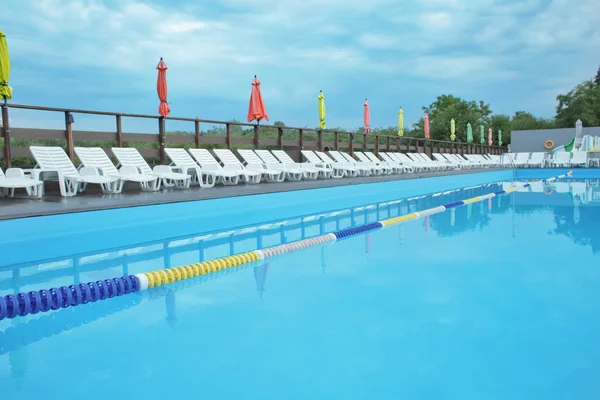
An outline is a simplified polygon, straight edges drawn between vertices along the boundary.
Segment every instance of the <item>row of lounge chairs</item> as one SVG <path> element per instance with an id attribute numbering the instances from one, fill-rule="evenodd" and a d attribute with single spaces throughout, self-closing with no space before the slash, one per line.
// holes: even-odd
<path id="1" fill-rule="evenodd" d="M 371 152 L 354 152 L 355 158 L 346 153 L 335 151 L 324 152 L 303 150 L 302 154 L 307 162 L 297 163 L 284 150 L 237 150 L 241 160 L 229 149 L 215 149 L 212 153 L 205 149 L 166 148 L 165 153 L 172 164 L 150 167 L 136 148 L 112 148 L 112 153 L 119 163 L 115 166 L 102 147 L 75 147 L 74 151 L 81 164 L 78 169 L 61 147 L 30 146 L 30 151 L 37 164 L 27 176 L 26 171 L 16 168 L 8 169 L 5 176 L 0 169 L 0 188 L 3 194 L 13 196 L 16 188 L 24 188 L 30 196 L 41 198 L 44 193 L 44 182 L 50 180 L 58 181 L 61 195 L 68 197 L 84 191 L 89 184 L 99 185 L 103 193 L 120 194 L 126 182 L 139 183 L 141 191 L 158 191 L 161 187 L 186 189 L 193 184 L 204 188 L 218 185 L 236 185 L 241 182 L 248 184 L 257 184 L 264 181 L 271 182 L 293 181 L 407 173 L 455 169 L 496 167 L 501 164 L 499 156 L 443 154 L 433 153 L 433 159 L 422 153 L 412 153 L 408 154 L 379 152 L 379 158 Z"/>
<path id="2" fill-rule="evenodd" d="M 503 163 L 515 167 L 522 168 L 567 167 L 565 168 L 571 167 L 588 166 L 587 151 L 582 151 L 566 152 L 562 151 L 551 154 L 544 152 L 533 152 L 507 153 L 502 156 Z"/>

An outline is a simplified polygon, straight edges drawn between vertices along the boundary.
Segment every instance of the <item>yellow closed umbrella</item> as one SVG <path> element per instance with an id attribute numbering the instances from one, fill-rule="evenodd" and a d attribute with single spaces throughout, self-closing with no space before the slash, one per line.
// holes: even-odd
<path id="1" fill-rule="evenodd" d="M 456 138 L 455 131 L 456 133 L 455 120 L 453 119 L 451 119 L 451 134 L 450 138 L 453 142 Z"/>
<path id="2" fill-rule="evenodd" d="M 398 111 L 398 136 L 402 137 L 404 135 L 403 124 L 403 110 L 401 107 Z"/>
<path id="3" fill-rule="evenodd" d="M 326 129 L 326 112 L 325 105 L 324 96 L 322 91 L 320 91 L 318 98 L 318 104 L 319 122 L 319 126 L 318 124 L 319 129 Z"/>
<path id="4" fill-rule="evenodd" d="M 8 47 L 5 34 L 0 30 L 0 98 L 4 99 L 4 101 L 8 100 L 12 98 L 12 88 L 8 84 L 9 79 L 10 75 L 10 59 L 8 51 Z"/>

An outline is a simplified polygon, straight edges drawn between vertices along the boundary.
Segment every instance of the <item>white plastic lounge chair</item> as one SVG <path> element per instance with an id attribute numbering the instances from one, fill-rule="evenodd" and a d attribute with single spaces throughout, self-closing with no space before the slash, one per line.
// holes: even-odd
<path id="1" fill-rule="evenodd" d="M 370 152 L 364 152 L 364 154 L 370 161 L 375 163 L 381 166 L 386 168 L 388 174 L 400 174 L 406 172 L 407 168 L 401 165 L 397 162 L 391 162 L 387 160 L 382 157 L 380 161 L 374 153 Z M 380 156 L 381 156 L 382 152 L 379 152 Z"/>
<path id="2" fill-rule="evenodd" d="M 459 154 L 447 154 L 449 155 L 446 155 L 451 157 L 461 164 L 462 164 L 464 168 L 473 168 L 477 166 L 478 165 L 474 162 L 470 160 L 466 159 L 466 158 Z"/>
<path id="3" fill-rule="evenodd" d="M 331 178 L 332 174 L 332 170 L 325 168 L 320 168 L 309 163 L 296 163 L 285 151 L 281 150 L 272 150 L 271 154 L 281 163 L 287 168 L 293 169 L 297 168 L 302 171 L 305 179 L 313 180 L 320 178 Z M 260 152 L 265 150 L 256 150 L 257 154 L 262 158 Z"/>
<path id="4" fill-rule="evenodd" d="M 389 165 L 396 169 L 396 173 L 414 172 L 414 168 L 411 166 L 405 165 L 401 163 L 397 160 L 392 158 L 388 153 L 384 152 L 379 152 L 378 154 L 381 159 Z M 364 154 L 373 154 L 369 152 Z"/>
<path id="5" fill-rule="evenodd" d="M 14 197 L 14 193 L 15 189 L 25 189 L 28 195 L 40 199 L 43 193 L 43 182 L 26 176 L 24 172 L 21 168 L 10 168 L 6 170 L 6 175 L 0 167 L 0 193 L 5 196 Z"/>
<path id="6" fill-rule="evenodd" d="M 476 167 L 481 168 L 489 168 L 491 164 L 489 160 L 479 157 L 479 155 L 469 154 L 465 154 L 464 157 L 475 165 Z"/>
<path id="7" fill-rule="evenodd" d="M 93 168 L 97 169 L 100 175 L 114 177 L 118 179 L 114 193 L 121 193 L 125 181 L 139 182 L 143 191 L 157 191 L 160 187 L 160 182 L 157 176 L 141 174 L 138 169 L 130 166 L 122 167 L 118 171 L 103 149 L 98 147 L 74 147 L 74 150 L 81 163 L 80 167 Z"/>
<path id="8" fill-rule="evenodd" d="M 442 170 L 446 170 L 451 168 L 450 166 L 437 160 L 431 158 L 425 153 L 412 153 L 414 154 L 421 158 L 425 163 L 429 164 L 433 167 L 437 167 L 437 169 Z"/>
<path id="9" fill-rule="evenodd" d="M 340 152 L 336 151 L 330 151 L 329 156 L 333 158 L 337 162 L 349 168 L 357 171 L 358 175 L 364 176 L 368 176 L 372 174 L 374 170 L 370 166 L 360 165 L 356 160 L 352 159 L 348 154 L 348 158 Z"/>
<path id="10" fill-rule="evenodd" d="M 278 170 L 269 168 L 260 158 L 253 150 L 243 149 L 239 149 L 238 153 L 244 161 L 246 169 L 254 170 L 259 171 L 263 174 L 264 179 L 268 182 L 283 182 L 286 176 L 285 172 L 280 169 Z"/>
<path id="11" fill-rule="evenodd" d="M 214 187 L 216 180 L 216 172 L 204 171 L 202 169 L 184 148 L 165 148 L 165 153 L 172 162 L 171 165 L 172 170 L 186 174 L 191 175 L 191 184 L 200 186 L 202 188 L 207 188 Z"/>
<path id="12" fill-rule="evenodd" d="M 323 162 L 336 167 L 342 168 L 344 172 L 344 176 L 349 177 L 356 177 L 359 175 L 360 171 L 358 168 L 352 165 L 345 161 L 343 162 L 339 162 L 330 156 L 323 152 L 315 151 L 314 154 L 316 154 L 319 159 Z"/>
<path id="13" fill-rule="evenodd" d="M 416 161 L 410 158 L 404 153 L 386 153 L 390 156 L 405 165 L 411 166 L 414 170 L 418 172 L 427 171 L 431 170 L 431 166 L 426 165 L 421 161 Z"/>
<path id="14" fill-rule="evenodd" d="M 280 170 L 285 174 L 285 178 L 290 181 L 300 181 L 304 178 L 311 179 L 317 179 L 318 175 L 318 171 L 315 173 L 309 174 L 305 172 L 302 168 L 293 163 L 287 165 L 281 162 L 268 150 L 255 150 L 255 154 L 260 158 L 267 168 L 275 170 Z"/>
<path id="15" fill-rule="evenodd" d="M 261 182 L 262 176 L 262 172 L 246 168 L 243 165 L 239 160 L 230 150 L 226 149 L 214 149 L 213 151 L 216 156 L 221 162 L 223 164 L 223 168 L 236 171 L 241 174 L 244 182 L 248 184 L 257 184 Z"/>
<path id="16" fill-rule="evenodd" d="M 516 153 L 513 157 L 514 165 L 517 167 L 524 167 L 528 165 L 528 162 L 530 157 L 530 153 Z"/>
<path id="17" fill-rule="evenodd" d="M 381 175 L 383 174 L 388 175 L 393 173 L 393 169 L 388 166 L 383 164 L 382 162 L 378 160 L 374 162 L 367 157 L 363 152 L 355 151 L 354 154 L 358 160 L 357 165 L 363 165 L 371 168 L 372 174 Z"/>
<path id="18" fill-rule="evenodd" d="M 436 171 L 441 170 L 447 169 L 446 164 L 441 163 L 437 161 L 432 160 L 427 157 L 425 157 L 423 153 L 407 153 L 406 156 L 416 162 L 418 162 L 425 166 L 430 170 Z"/>
<path id="19" fill-rule="evenodd" d="M 110 176 L 104 176 L 100 175 L 97 169 L 85 167 L 78 171 L 63 149 L 64 148 L 58 147 L 30 146 L 30 150 L 36 162 L 36 166 L 32 172 L 34 179 L 42 181 L 58 179 L 61 195 L 65 197 L 75 196 L 80 191 L 84 191 L 88 184 L 99 184 L 103 193 L 114 193 L 118 183 L 118 178 Z"/>
<path id="20" fill-rule="evenodd" d="M 560 151 L 553 154 L 550 160 L 550 166 L 553 167 L 569 167 L 571 164 L 571 152 Z"/>
<path id="21" fill-rule="evenodd" d="M 164 187 L 174 187 L 180 189 L 188 189 L 191 182 L 191 176 L 183 173 L 174 172 L 170 166 L 160 165 L 151 168 L 136 148 L 122 148 L 114 147 L 111 149 L 120 164 L 116 167 L 130 167 L 137 168 L 140 173 L 146 175 L 154 176 L 158 177 Z"/>
<path id="22" fill-rule="evenodd" d="M 316 168 L 321 170 L 321 173 L 327 174 L 336 179 L 342 178 L 345 174 L 345 170 L 340 166 L 333 163 L 329 161 L 324 161 L 311 150 L 302 150 L 301 153 L 306 159 L 308 163 Z"/>
<path id="23" fill-rule="evenodd" d="M 454 169 L 458 170 L 462 169 L 462 165 L 456 161 L 443 156 L 445 155 L 438 153 L 432 153 L 433 157 L 437 160 L 441 162 L 444 162 Z"/>
<path id="24" fill-rule="evenodd" d="M 187 149 L 192 157 L 200 166 L 204 172 L 216 173 L 216 183 L 218 183 L 229 186 L 238 184 L 240 177 L 245 178 L 245 172 L 238 169 L 224 169 L 207 149 Z"/>
<path id="25" fill-rule="evenodd" d="M 588 165 L 587 152 L 585 151 L 574 151 L 572 154 L 571 165 L 574 166 L 587 167 Z"/>
<path id="26" fill-rule="evenodd" d="M 533 167 L 544 168 L 545 160 L 546 153 L 542 152 L 532 152 L 530 158 L 527 163 L 528 168 L 529 167 Z"/>

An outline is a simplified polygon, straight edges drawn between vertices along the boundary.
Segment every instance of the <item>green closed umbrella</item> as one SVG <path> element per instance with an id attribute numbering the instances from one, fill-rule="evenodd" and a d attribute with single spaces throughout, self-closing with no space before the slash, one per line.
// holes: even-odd
<path id="1" fill-rule="evenodd" d="M 503 143 L 502 140 L 502 132 L 500 129 L 498 132 L 498 146 L 501 147 Z"/>
<path id="2" fill-rule="evenodd" d="M 0 30 L 0 98 L 4 99 L 4 101 L 8 100 L 12 98 L 12 88 L 8 84 L 9 79 L 10 75 L 10 60 L 8 51 L 8 47 L 5 34 Z"/>
<path id="3" fill-rule="evenodd" d="M 483 144 L 485 143 L 484 136 L 484 126 L 482 125 L 480 125 L 480 144 L 484 145 Z"/>
<path id="4" fill-rule="evenodd" d="M 467 143 L 469 143 L 473 142 L 473 135 L 472 128 L 470 123 L 468 123 L 467 126 L 467 133 L 466 131 L 467 139 L 466 137 Z"/>

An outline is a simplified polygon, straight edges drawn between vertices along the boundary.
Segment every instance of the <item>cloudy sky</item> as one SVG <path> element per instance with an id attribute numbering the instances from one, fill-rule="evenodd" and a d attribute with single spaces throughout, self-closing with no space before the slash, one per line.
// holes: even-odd
<path id="1" fill-rule="evenodd" d="M 443 92 L 490 103 L 494 112 L 509 113 L 524 109 L 540 116 L 553 116 L 556 95 L 593 76 L 600 62 L 600 2 L 593 0 L 220 0 L 207 1 L 177 0 L 3 0 L 0 27 L 7 36 L 12 62 L 11 82 L 15 103 L 137 113 L 156 113 L 158 104 L 156 93 L 156 66 L 161 55 L 167 63 L 171 115 L 223 120 L 242 120 L 246 117 L 251 79 L 258 74 L 271 121 L 280 120 L 291 126 L 317 126 L 317 92 L 325 91 L 329 127 L 351 128 L 361 125 L 364 98 L 370 99 L 372 126 L 394 125 L 400 105 L 404 108 L 406 123 L 415 122 L 421 115 L 421 108 Z M 60 126 L 60 115 L 12 112 L 14 125 Z M 88 128 L 104 129 L 115 122 L 87 120 Z"/>

